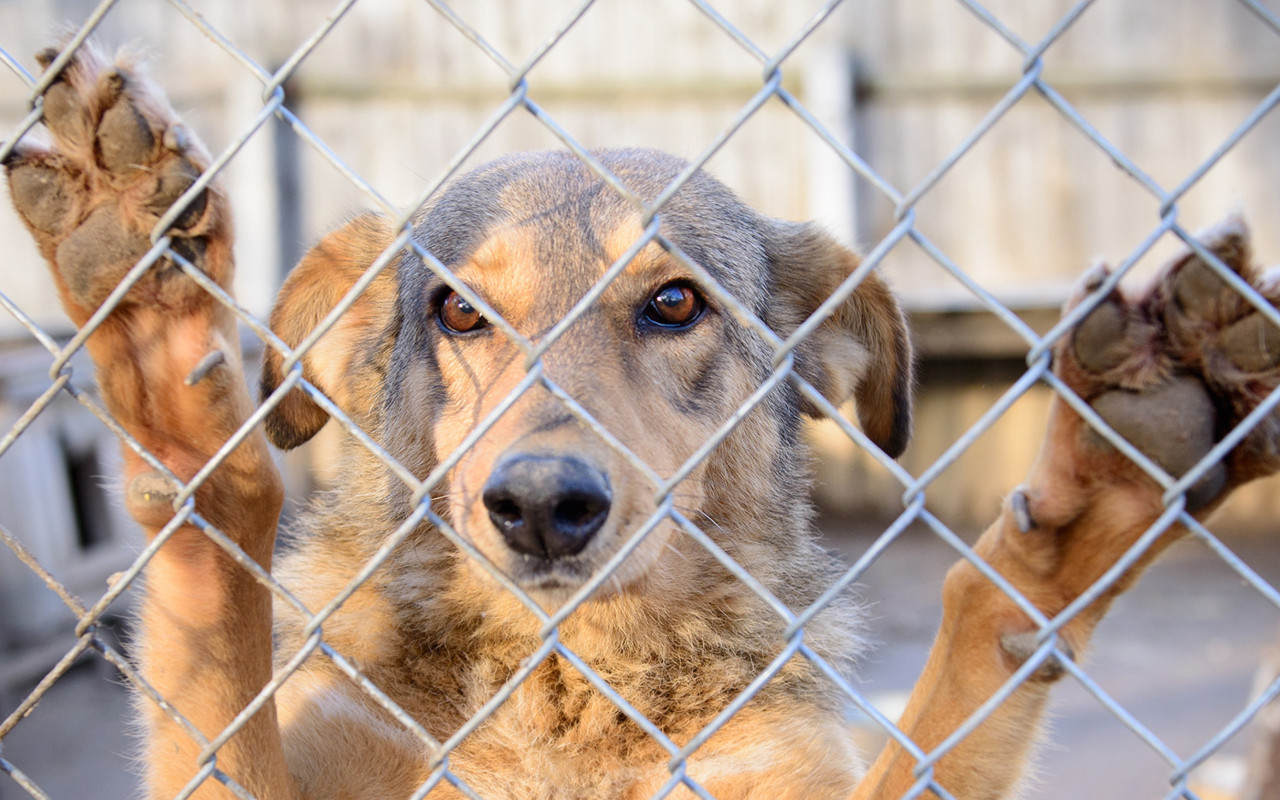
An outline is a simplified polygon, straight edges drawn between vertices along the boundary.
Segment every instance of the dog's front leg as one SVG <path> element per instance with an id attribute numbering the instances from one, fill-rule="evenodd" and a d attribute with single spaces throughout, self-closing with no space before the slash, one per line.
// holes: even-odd
<path id="1" fill-rule="evenodd" d="M 967 560 L 953 566 L 943 586 L 943 620 L 922 674 L 898 726 L 926 755 L 933 752 L 1004 686 L 1037 650 L 1036 627 L 1007 595 Z M 1039 723 L 1051 687 L 1063 671 L 1054 654 L 1048 656 L 1021 686 L 998 706 L 993 714 L 935 764 L 930 777 L 959 800 L 1006 797 L 1016 785 L 1039 735 Z M 1034 531 L 1021 532 L 1017 512 L 1007 507 L 974 547 L 976 553 L 1049 618 L 1065 607 L 1073 595 L 1056 584 L 1059 565 L 1024 547 L 1021 539 L 1065 540 L 1082 533 L 1134 541 L 1155 517 L 1112 522 L 1090 515 L 1090 529 L 1076 526 L 1052 527 L 1041 522 Z M 880 755 L 854 797 L 883 800 L 906 796 L 923 774 L 917 760 L 893 742 Z M 1093 604 L 1062 631 L 1057 641 L 1057 652 L 1073 655 L 1081 653 L 1109 599 Z"/>
<path id="2" fill-rule="evenodd" d="M 5 165 L 15 205 L 49 264 L 66 310 L 77 325 L 84 325 L 149 248 L 148 233 L 210 162 L 200 144 L 180 125 L 158 92 L 123 63 L 110 67 L 84 46 L 44 95 L 44 117 L 51 143 L 19 142 Z M 131 435 L 184 483 L 197 474 L 249 416 L 253 407 L 244 381 L 234 317 L 167 258 L 161 258 L 127 292 L 87 340 L 106 407 Z M 142 672 L 151 685 L 208 739 L 218 736 L 263 687 L 271 675 L 271 602 L 269 593 L 196 525 L 188 523 L 175 531 L 147 566 L 141 649 Z M 195 513 L 230 537 L 257 564 L 269 569 L 282 488 L 261 432 L 253 431 L 195 491 Z M 272 704 L 268 704 L 216 753 L 216 767 L 262 800 L 293 797 Z M 171 227 L 172 248 L 224 288 L 231 284 L 231 225 L 225 198 L 212 186 L 187 205 Z M 148 796 L 172 797 L 198 773 L 201 745 L 159 708 L 146 708 Z M 178 489 L 129 447 L 124 448 L 126 505 L 151 538 L 171 521 Z M 209 778 L 194 795 L 203 798 L 232 796 L 216 779 Z M 41 54 L 47 66 L 56 54 Z"/>
<path id="3" fill-rule="evenodd" d="M 1084 651 L 1096 626 L 1117 595 L 1132 585 L 1146 566 L 1183 531 L 1166 517 L 1163 490 L 1058 396 L 1054 401 L 1043 449 L 1024 486 L 1013 493 L 995 524 L 979 540 L 974 551 L 1049 621 L 1069 608 L 1126 556 L 1134 561 L 1081 608 L 1050 638 L 1013 599 L 969 561 L 957 563 L 945 580 L 941 629 L 899 727 L 927 754 L 932 753 L 1021 671 L 1024 681 L 979 725 L 926 770 L 898 744 L 887 746 L 854 797 L 896 799 L 928 777 L 960 800 L 1006 797 L 1015 790 L 1035 742 L 1050 687 L 1065 669 L 1058 658 L 1073 659 Z M 1166 267 L 1140 297 L 1130 299 L 1113 292 L 1056 348 L 1054 372 L 1129 442 L 1174 478 L 1184 475 L 1280 384 L 1280 331 L 1196 255 L 1187 255 Z M 1207 470 L 1183 495 L 1186 511 L 1203 519 L 1239 485 L 1280 468 L 1280 413 L 1272 411 L 1218 464 Z M 1280 297 L 1277 275 L 1259 276 L 1249 267 L 1247 234 L 1239 223 L 1226 226 L 1205 246 L 1274 305 Z M 1086 279 L 1081 295 L 1097 290 L 1106 274 L 1099 269 Z"/>

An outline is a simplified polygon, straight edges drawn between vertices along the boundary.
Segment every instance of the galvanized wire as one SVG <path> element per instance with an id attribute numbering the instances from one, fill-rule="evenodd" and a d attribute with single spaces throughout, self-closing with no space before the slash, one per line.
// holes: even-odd
<path id="1" fill-rule="evenodd" d="M 178 797 L 189 797 L 208 779 L 219 781 L 240 798 L 250 794 L 217 768 L 218 751 L 311 657 L 324 656 L 425 747 L 431 772 L 414 798 L 445 782 L 469 798 L 481 797 L 449 765 L 450 754 L 493 716 L 549 657 L 560 657 L 669 754 L 669 778 L 654 796 L 662 798 L 681 785 L 700 798 L 712 796 L 687 770 L 700 749 L 795 657 L 807 660 L 915 760 L 916 783 L 905 797 L 952 797 L 935 779 L 936 765 L 1052 659 L 1170 766 L 1170 797 L 1192 797 L 1189 776 L 1280 694 L 1280 680 L 1274 681 L 1189 758 L 1182 758 L 1101 688 L 1064 652 L 1058 637 L 1064 627 L 1105 594 L 1175 524 L 1185 527 L 1272 605 L 1280 609 L 1280 593 L 1185 511 L 1186 492 L 1280 406 L 1280 388 L 1269 395 L 1187 474 L 1172 477 L 1122 437 L 1051 371 L 1053 351 L 1079 322 L 1106 300 L 1138 261 L 1166 236 L 1179 237 L 1268 322 L 1280 327 L 1280 313 L 1178 224 L 1178 203 L 1280 103 L 1278 86 L 1172 189 L 1163 188 L 1093 126 L 1045 78 L 1043 58 L 1095 3 L 1085 0 L 1074 5 L 1035 43 L 1027 42 L 976 0 L 957 1 L 1022 57 L 1021 73 L 973 129 L 912 188 L 897 188 L 826 127 L 782 83 L 788 60 L 831 15 L 840 0 L 828 0 L 770 54 L 705 0 L 690 0 L 698 13 L 761 64 L 760 86 L 727 123 L 651 202 L 640 198 L 534 98 L 538 65 L 592 10 L 595 0 L 581 0 L 529 54 L 504 54 L 443 0 L 427 2 L 506 75 L 508 92 L 441 173 L 408 206 L 398 208 L 333 150 L 287 103 L 284 85 L 346 16 L 356 0 L 344 0 L 271 72 L 182 0 L 169 4 L 263 86 L 261 107 L 188 190 L 162 215 L 150 233 L 152 246 L 69 342 L 61 345 L 6 296 L 0 303 L 51 356 L 50 383 L 0 439 L 0 457 L 65 390 L 177 488 L 173 519 L 98 600 L 88 607 L 24 550 L 15 536 L 0 528 L 0 540 L 67 605 L 77 620 L 74 641 L 57 665 L 0 725 L 2 740 L 79 658 L 92 650 L 117 667 L 138 693 L 154 703 L 200 745 L 195 774 Z M 1156 201 L 1153 227 L 1140 243 L 1046 334 L 1039 336 L 918 228 L 917 208 L 1007 113 L 1035 92 Z M 929 488 L 1032 387 L 1043 384 L 1163 488 L 1165 510 L 1106 573 L 1062 611 L 1050 617 L 1034 606 L 928 508 Z M 783 339 L 661 232 L 663 207 L 774 97 L 894 208 L 894 224 L 824 304 Z M 1026 371 L 936 460 L 916 476 L 888 457 L 794 369 L 795 352 L 904 241 L 913 243 L 1027 345 Z M 804 641 L 805 626 L 863 575 L 913 525 L 926 527 L 1002 591 L 1038 627 L 1035 653 L 949 737 L 925 752 Z M 499 125 L 520 111 L 537 121 L 640 216 L 642 232 L 568 313 L 535 342 L 524 336 L 414 238 L 414 219 Z M 902 485 L 902 511 L 871 547 L 807 608 L 791 609 L 675 505 L 675 490 L 732 434 L 737 425 L 785 382 L 835 421 L 837 427 Z M 543 370 L 542 356 L 590 309 L 643 248 L 655 244 L 688 269 L 726 316 L 772 350 L 772 371 L 684 462 L 666 476 L 647 464 Z M 292 348 L 173 247 L 168 228 L 275 115 L 388 217 L 396 236 L 323 320 Z M 534 387 L 549 394 L 652 486 L 655 509 L 630 534 L 620 549 L 554 613 L 548 613 L 431 506 L 431 493 L 503 415 Z M 481 312 L 523 354 L 525 375 L 499 404 L 424 476 L 414 475 L 302 374 L 305 357 L 397 259 L 416 259 Z M 785 623 L 776 657 L 682 748 L 560 640 L 560 628 L 655 530 L 664 523 L 703 549 Z M 335 597 L 313 611 L 200 514 L 195 493 L 289 392 L 304 391 L 410 492 L 410 511 Z M 72 361 L 134 285 L 164 260 L 174 264 L 284 359 L 280 385 L 189 481 L 179 481 L 73 380 Z M 324 638 L 324 624 L 389 561 L 398 546 L 423 525 L 431 525 L 517 599 L 540 626 L 540 642 L 518 669 L 453 735 L 440 742 Z M 184 525 L 196 526 L 264 587 L 303 618 L 303 643 L 282 664 L 266 687 L 213 740 L 206 740 L 119 654 L 97 635 L 97 624 L 164 543 Z M 34 77 L 2 49 L 0 60 L 29 90 L 29 110 L 0 146 L 0 159 L 8 157 L 43 117 L 42 96 L 115 3 L 105 0 L 84 22 L 45 71 Z M 17 767 L 0 757 L 0 768 L 36 799 L 47 796 Z M 1238 1 L 1279 35 L 1280 19 L 1256 0 Z"/>

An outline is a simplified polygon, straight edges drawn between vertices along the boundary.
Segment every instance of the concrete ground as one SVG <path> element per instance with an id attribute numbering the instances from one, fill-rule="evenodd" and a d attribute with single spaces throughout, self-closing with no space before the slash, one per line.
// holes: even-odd
<path id="1" fill-rule="evenodd" d="M 1230 722 L 1248 703 L 1261 657 L 1280 643 L 1280 612 L 1204 546 L 1194 542 L 1175 544 L 1133 591 L 1121 597 L 1098 631 L 1085 663 L 1087 674 L 1180 758 L 1189 759 Z M 1042 800 L 1156 800 L 1169 795 L 1172 766 L 1076 681 L 1068 677 L 1055 691 L 1051 706 L 1052 725 L 1027 797 Z M 875 619 L 871 630 L 881 645 L 861 668 L 861 690 L 892 702 L 906 694 L 919 672 L 938 621 L 938 586 L 957 554 L 930 533 L 911 531 L 877 560 L 862 582 Z M 1197 773 L 1196 791 L 1201 800 L 1228 800 L 1239 783 L 1251 732 L 1246 730 L 1228 742 L 1213 760 Z M 1280 544 L 1255 537 L 1228 540 L 1231 549 L 1273 586 L 1280 585 Z M 856 557 L 871 543 L 872 537 L 836 528 L 831 541 L 848 556 Z"/>
<path id="2" fill-rule="evenodd" d="M 1280 640 L 1280 614 L 1202 546 L 1186 543 L 1177 545 L 1140 586 L 1122 599 L 1100 630 L 1087 671 L 1101 686 L 1180 757 L 1189 757 L 1233 718 L 1246 703 L 1262 651 Z M 129 767 L 128 700 L 118 681 L 90 662 L 60 682 L 41 704 L 3 741 L 0 755 L 28 775 L 51 800 L 113 800 L 135 796 L 135 782 Z M 1036 785 L 1026 796 L 1038 800 L 1156 800 L 1168 795 L 1170 766 L 1070 678 L 1056 691 L 1052 742 L 1042 750 Z M 863 582 L 873 618 L 872 634 L 882 645 L 863 663 L 861 689 L 890 706 L 904 696 L 918 673 L 937 622 L 939 581 L 956 555 L 929 534 L 912 531 L 877 560 Z M 1199 798 L 1209 800 L 1231 797 L 1210 784 L 1230 785 L 1248 744 L 1248 731 L 1234 738 L 1200 775 Z M 1280 547 L 1259 539 L 1238 539 L 1229 544 L 1272 584 L 1280 584 Z M 853 558 L 865 550 L 873 537 L 835 525 L 831 529 L 831 544 Z M 31 796 L 8 777 L 0 774 L 0 800 L 19 800 Z M 0 719 L 10 713 L 20 694 L 12 687 L 0 697 Z"/>

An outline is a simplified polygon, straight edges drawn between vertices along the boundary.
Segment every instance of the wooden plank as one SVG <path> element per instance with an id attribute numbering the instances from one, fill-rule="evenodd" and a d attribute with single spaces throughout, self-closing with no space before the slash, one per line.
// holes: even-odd
<path id="1" fill-rule="evenodd" d="M 920 360 L 954 359 L 1023 359 L 1030 347 L 1025 340 L 995 315 L 985 312 L 963 311 L 911 311 L 908 315 L 917 355 Z M 1017 309 L 1018 316 L 1039 335 L 1047 332 L 1060 317 L 1059 308 L 1041 308 Z"/>

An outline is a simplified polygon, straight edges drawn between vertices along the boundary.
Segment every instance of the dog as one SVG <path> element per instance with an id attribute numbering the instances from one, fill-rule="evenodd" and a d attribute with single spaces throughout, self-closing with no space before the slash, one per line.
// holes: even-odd
<path id="1" fill-rule="evenodd" d="M 81 48 L 43 96 L 48 140 L 20 140 L 5 163 L 13 203 L 48 262 L 69 317 L 84 326 L 114 291 L 114 306 L 87 339 L 106 408 L 154 460 L 124 447 L 124 502 L 149 537 L 164 539 L 147 566 L 138 656 L 144 677 L 172 708 L 143 703 L 146 797 L 230 798 L 239 790 L 258 798 L 648 798 L 899 798 L 921 784 L 961 799 L 1009 797 L 1023 775 L 1051 685 L 1083 651 L 1109 604 L 1178 533 L 1158 527 L 1164 489 L 1112 443 L 1117 434 L 1177 479 L 1280 384 L 1280 332 L 1193 251 L 1176 258 L 1139 293 L 1108 290 L 1106 268 L 1089 272 L 1067 309 L 1091 308 L 1053 350 L 1055 375 L 1114 430 L 1108 438 L 1071 403 L 1055 400 L 1040 457 L 974 549 L 1020 600 L 966 559 L 946 576 L 940 633 L 892 741 L 869 767 L 853 745 L 841 681 L 862 649 L 858 604 L 841 594 L 815 605 L 845 571 L 812 533 L 801 422 L 853 398 L 864 435 L 891 457 L 908 444 L 913 363 L 905 317 L 883 280 L 817 227 L 765 218 L 699 170 L 649 220 L 574 154 L 549 152 L 508 156 L 456 179 L 400 230 L 388 218 L 363 214 L 322 239 L 284 281 L 269 324 L 286 348 L 266 348 L 259 410 L 245 386 L 233 309 L 213 296 L 231 285 L 231 209 L 215 182 L 193 189 L 211 159 L 135 65 Z M 336 414 L 365 432 L 342 446 L 341 486 L 318 496 L 276 544 L 283 492 L 266 439 L 285 449 L 305 443 Z M 1280 422 L 1273 412 L 1174 501 L 1202 519 L 1241 484 L 1280 467 Z M 651 150 L 596 151 L 593 160 L 648 204 L 687 170 L 684 161 Z M 1253 270 L 1245 227 L 1230 222 L 1202 246 L 1274 304 L 1280 280 Z M 918 775 L 917 764 L 1005 686 L 1004 702 Z M 168 213 L 167 254 L 142 271 L 150 230 Z M 1134 546 L 1125 570 L 1088 600 L 1076 601 Z M 359 282 L 365 286 L 331 325 L 327 319 Z M 288 592 L 267 588 L 269 570 Z"/>

